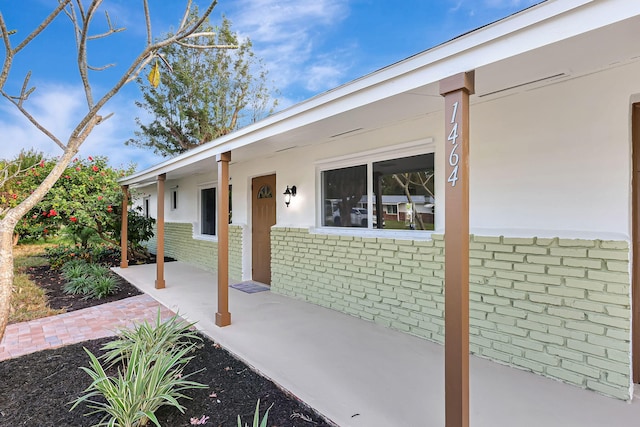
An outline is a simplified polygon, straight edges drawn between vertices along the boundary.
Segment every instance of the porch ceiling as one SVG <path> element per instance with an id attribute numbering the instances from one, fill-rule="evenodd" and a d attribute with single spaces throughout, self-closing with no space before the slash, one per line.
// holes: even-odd
<path id="1" fill-rule="evenodd" d="M 370 133 L 387 126 L 438 112 L 444 107 L 444 100 L 439 94 L 439 80 L 443 74 L 449 75 L 475 68 L 476 93 L 471 98 L 472 105 L 523 92 L 640 60 L 640 44 L 636 43 L 640 21 L 640 15 L 587 31 L 575 30 L 579 35 L 554 42 L 566 29 L 561 14 L 540 22 L 559 34 L 533 44 L 529 42 L 531 29 L 526 26 L 514 31 L 507 31 L 496 37 L 486 36 L 486 43 L 468 43 L 468 48 L 459 48 L 455 54 L 437 51 L 448 49 L 457 39 L 388 67 L 283 111 L 260 122 L 150 169 L 122 180 L 126 184 L 138 184 L 152 181 L 158 173 L 167 173 L 167 179 L 175 179 L 185 175 L 216 170 L 214 154 L 232 150 L 232 164 L 258 158 L 269 158 L 281 152 L 305 146 L 322 144 L 362 133 Z M 515 45 L 522 46 L 517 54 L 504 54 L 515 49 Z M 545 34 L 540 27 L 535 35 Z M 466 35 L 459 44 L 464 45 Z"/>

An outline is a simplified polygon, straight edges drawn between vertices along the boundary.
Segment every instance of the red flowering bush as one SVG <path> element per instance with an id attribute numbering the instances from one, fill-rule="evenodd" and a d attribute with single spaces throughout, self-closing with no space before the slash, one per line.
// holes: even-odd
<path id="1" fill-rule="evenodd" d="M 109 167 L 107 157 L 89 157 L 85 160 L 75 159 L 72 166 L 68 167 L 62 174 L 63 179 L 59 180 L 41 202 L 20 221 L 15 231 L 22 237 L 30 237 L 34 238 L 56 234 L 62 226 L 72 233 L 79 233 L 86 228 L 94 230 L 103 240 L 112 241 L 115 226 L 119 223 L 119 209 L 122 198 L 122 192 L 117 180 L 124 174 L 133 173 L 133 168 L 122 170 Z M 1 202 L 14 207 L 30 194 L 49 173 L 55 164 L 54 160 L 44 159 L 33 162 L 34 166 L 23 177 L 10 183 L 10 188 L 6 188 L 8 195 Z"/>

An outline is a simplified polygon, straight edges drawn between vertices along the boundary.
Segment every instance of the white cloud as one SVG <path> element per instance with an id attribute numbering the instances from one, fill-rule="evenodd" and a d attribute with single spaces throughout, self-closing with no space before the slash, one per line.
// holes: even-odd
<path id="1" fill-rule="evenodd" d="M 307 77 L 305 86 L 309 91 L 316 92 L 326 89 L 328 87 L 335 87 L 339 85 L 341 81 L 340 80 L 343 75 L 343 73 L 337 64 L 316 64 L 309 67 L 306 73 Z"/>
<path id="2" fill-rule="evenodd" d="M 95 128 L 82 146 L 79 155 L 86 156 L 107 155 L 112 165 L 117 167 L 126 166 L 132 162 L 138 163 L 141 168 L 159 162 L 159 158 L 150 152 L 124 145 L 125 140 L 131 137 L 135 128 L 134 116 L 139 115 L 139 111 L 131 101 L 126 99 L 121 100 L 113 99 L 102 111 L 103 116 L 112 111 L 116 114 Z M 49 131 L 65 144 L 74 129 L 86 113 L 86 105 L 82 88 L 78 86 L 60 85 L 40 85 L 37 91 L 32 94 L 31 98 L 25 105 L 28 111 Z M 34 149 L 52 157 L 62 155 L 62 149 L 54 142 L 32 124 L 12 105 L 7 102 L 0 104 L 0 158 L 12 159 L 23 149 Z"/>
<path id="3" fill-rule="evenodd" d="M 318 51 L 331 27 L 346 18 L 349 13 L 348 0 L 317 0 L 313 1 L 287 0 L 241 0 L 234 3 L 234 10 L 228 14 L 235 30 L 244 35 L 249 35 L 254 45 L 254 50 L 259 57 L 263 59 L 276 86 L 284 92 L 287 86 L 299 85 L 315 92 L 325 91 L 339 83 L 340 69 L 327 62 L 325 58 L 313 55 Z M 322 74 L 332 77 L 323 82 L 320 78 Z"/>

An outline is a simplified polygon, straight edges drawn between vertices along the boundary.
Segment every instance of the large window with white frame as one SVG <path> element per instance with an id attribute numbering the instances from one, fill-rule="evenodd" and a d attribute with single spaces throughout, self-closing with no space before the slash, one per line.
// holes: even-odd
<path id="1" fill-rule="evenodd" d="M 435 189 L 434 184 L 434 153 L 404 155 L 377 153 L 368 157 L 364 155 L 347 166 L 344 161 L 339 162 L 339 167 L 324 166 L 320 169 L 321 192 L 321 204 L 320 225 L 330 227 L 351 227 L 400 230 L 434 230 Z"/>

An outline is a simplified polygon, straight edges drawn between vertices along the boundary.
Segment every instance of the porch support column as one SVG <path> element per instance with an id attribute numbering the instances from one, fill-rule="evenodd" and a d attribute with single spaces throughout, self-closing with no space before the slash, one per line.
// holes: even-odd
<path id="1" fill-rule="evenodd" d="M 445 134 L 446 138 L 444 147 L 446 188 L 445 195 L 445 362 L 445 427 L 469 427 L 469 165 L 468 161 L 469 147 L 469 95 L 474 93 L 474 71 L 454 75 L 440 81 L 440 93 L 445 99 Z"/>
<path id="2" fill-rule="evenodd" d="M 229 241 L 228 234 L 229 212 L 229 164 L 231 157 L 231 152 L 227 152 L 216 155 L 218 177 L 217 198 L 218 216 L 217 220 L 218 228 L 218 274 L 217 278 L 218 284 L 218 310 L 215 317 L 216 326 L 223 327 L 231 324 L 231 316 L 229 311 L 228 282 L 228 259 Z"/>
<path id="3" fill-rule="evenodd" d="M 157 234 L 156 238 L 157 242 L 156 255 L 156 274 L 155 289 L 161 289 L 165 288 L 164 267 L 164 249 L 165 229 L 164 216 L 165 194 L 165 188 L 166 174 L 162 174 L 157 176 L 157 217 L 156 221 L 157 227 Z"/>
<path id="4" fill-rule="evenodd" d="M 127 246 L 128 240 L 128 203 L 129 197 L 128 186 L 122 186 L 123 197 L 122 195 L 121 214 L 121 257 L 120 268 L 128 268 L 128 250 Z"/>

